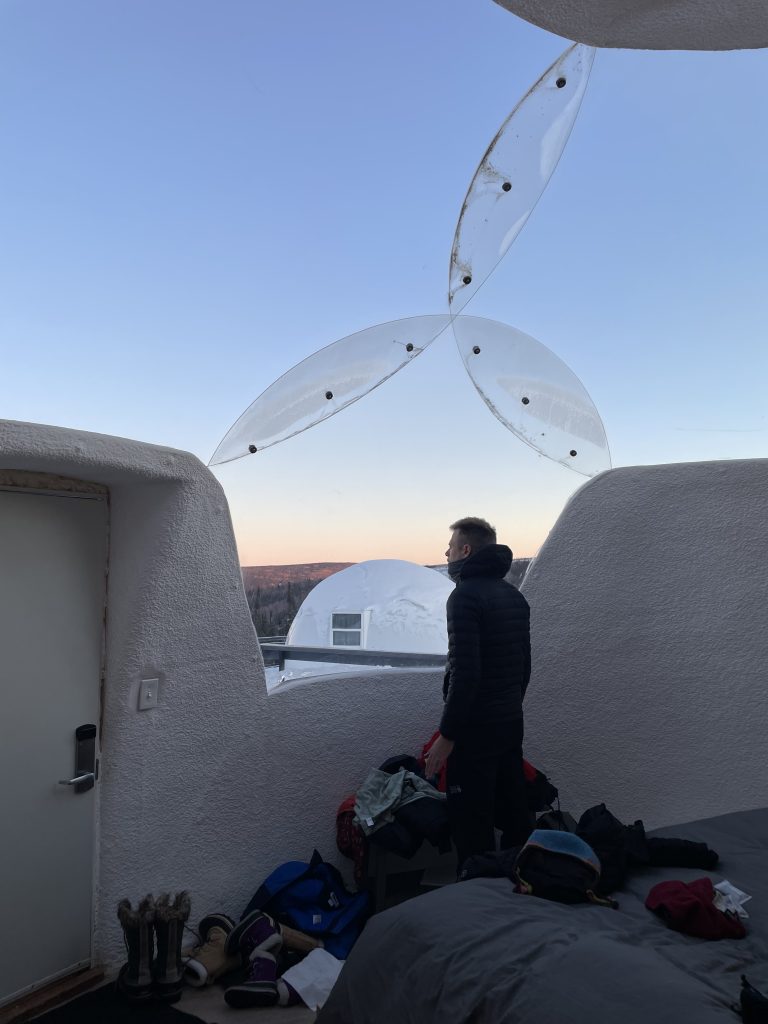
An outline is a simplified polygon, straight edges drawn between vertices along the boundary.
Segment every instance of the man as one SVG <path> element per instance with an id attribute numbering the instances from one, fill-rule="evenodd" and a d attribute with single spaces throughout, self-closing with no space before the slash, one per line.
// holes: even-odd
<path id="1" fill-rule="evenodd" d="M 469 856 L 495 849 L 494 824 L 502 830 L 502 849 L 523 844 L 532 829 L 532 818 L 528 811 L 522 760 L 523 722 L 523 700 L 530 676 L 529 605 L 517 589 L 503 580 L 511 565 L 512 553 L 508 546 L 496 544 L 496 531 L 483 519 L 468 517 L 451 524 L 452 533 L 446 554 L 449 575 L 457 584 L 447 601 L 448 663 L 443 689 L 445 703 L 438 736 L 427 756 L 426 773 L 429 779 L 438 773 L 447 759 L 447 796 L 452 835 L 457 849 L 459 868 Z"/>

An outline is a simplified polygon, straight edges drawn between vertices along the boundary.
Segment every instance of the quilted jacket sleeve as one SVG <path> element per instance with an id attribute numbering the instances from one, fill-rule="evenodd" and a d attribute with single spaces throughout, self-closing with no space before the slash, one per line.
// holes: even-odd
<path id="1" fill-rule="evenodd" d="M 481 630 L 481 609 L 477 599 L 463 588 L 457 587 L 450 596 L 447 603 L 448 655 L 449 678 L 445 705 L 440 724 L 440 732 L 446 739 L 455 740 L 477 697 L 482 673 Z"/>
<path id="2" fill-rule="evenodd" d="M 531 653 L 530 630 L 530 610 L 526 602 L 523 602 L 525 609 L 525 637 L 523 649 L 523 676 L 521 688 L 522 697 L 524 698 L 530 680 L 531 670 Z"/>

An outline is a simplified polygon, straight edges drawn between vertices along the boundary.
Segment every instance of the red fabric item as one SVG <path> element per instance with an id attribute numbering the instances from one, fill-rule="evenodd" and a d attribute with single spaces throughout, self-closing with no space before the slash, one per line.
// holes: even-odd
<path id="1" fill-rule="evenodd" d="M 420 769 L 425 773 L 426 763 L 426 756 L 434 743 L 440 734 L 437 730 L 424 746 L 418 761 Z M 438 775 L 437 783 L 436 787 L 439 792 L 445 793 L 447 790 L 447 764 L 444 764 Z"/>
<path id="2" fill-rule="evenodd" d="M 363 882 L 365 873 L 366 843 L 364 833 L 354 821 L 355 794 L 346 798 L 338 808 L 336 818 L 336 837 L 337 847 L 343 855 L 353 860 L 354 864 L 354 876 L 356 884 L 360 886 Z"/>
<path id="3" fill-rule="evenodd" d="M 419 765 L 422 771 L 425 771 L 426 759 L 427 754 L 440 733 L 436 731 L 424 746 L 419 761 Z M 523 768 L 526 782 L 530 783 L 535 781 L 538 773 L 536 768 L 523 758 Z M 439 774 L 437 787 L 438 791 L 446 793 L 446 777 L 447 767 L 445 764 Z"/>
<path id="4" fill-rule="evenodd" d="M 679 880 L 675 880 L 658 883 L 650 891 L 645 902 L 646 907 L 661 917 L 670 928 L 691 935 L 705 939 L 716 940 L 726 938 L 743 938 L 747 935 L 743 924 L 737 916 L 724 913 L 714 905 L 714 890 L 712 880 L 706 876 L 687 883 Z"/>

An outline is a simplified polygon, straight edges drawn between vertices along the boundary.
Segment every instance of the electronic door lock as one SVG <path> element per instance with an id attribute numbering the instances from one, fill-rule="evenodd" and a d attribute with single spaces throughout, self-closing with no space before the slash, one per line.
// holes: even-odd
<path id="1" fill-rule="evenodd" d="M 73 786 L 75 794 L 87 792 L 94 787 L 96 776 L 96 741 L 97 729 L 94 724 L 85 724 L 78 727 L 75 731 L 75 762 L 74 777 L 67 780 L 59 780 L 59 785 Z"/>

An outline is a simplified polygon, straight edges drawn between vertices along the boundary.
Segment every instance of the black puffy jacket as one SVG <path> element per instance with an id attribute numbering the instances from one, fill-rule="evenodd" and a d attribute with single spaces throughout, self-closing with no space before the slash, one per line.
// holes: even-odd
<path id="1" fill-rule="evenodd" d="M 517 589 L 503 579 L 510 567 L 513 552 L 505 545 L 490 545 L 469 556 L 464 564 L 456 587 L 447 600 L 448 662 L 443 690 L 445 705 L 439 730 L 447 739 L 457 740 L 464 729 L 480 727 L 495 730 L 522 718 L 522 702 L 530 677 L 530 610 L 527 602 Z"/>

